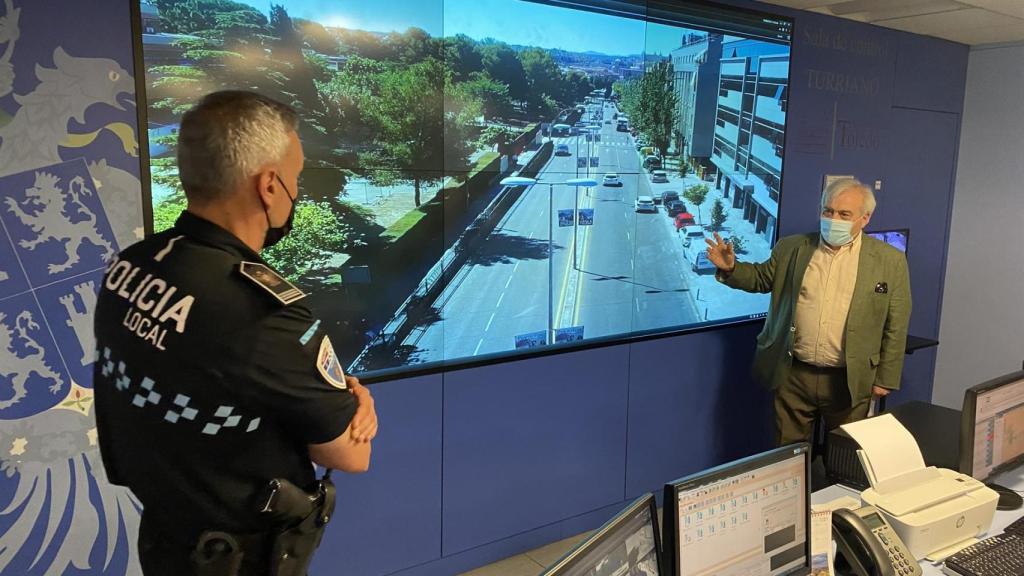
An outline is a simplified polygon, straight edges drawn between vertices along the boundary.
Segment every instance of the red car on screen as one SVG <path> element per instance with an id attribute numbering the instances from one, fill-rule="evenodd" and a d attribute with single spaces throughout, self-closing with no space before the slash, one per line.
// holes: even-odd
<path id="1" fill-rule="evenodd" d="M 675 227 L 678 232 L 682 228 L 686 226 L 691 226 L 696 225 L 695 219 L 692 214 L 685 212 L 676 215 L 675 220 Z"/>

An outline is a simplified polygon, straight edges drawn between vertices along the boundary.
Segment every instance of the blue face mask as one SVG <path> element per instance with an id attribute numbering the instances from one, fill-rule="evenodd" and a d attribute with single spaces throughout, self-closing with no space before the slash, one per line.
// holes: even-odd
<path id="1" fill-rule="evenodd" d="M 852 227 L 852 222 L 827 218 L 820 218 L 820 227 L 821 237 L 830 245 L 836 247 L 842 246 L 847 244 L 853 240 L 851 233 Z"/>

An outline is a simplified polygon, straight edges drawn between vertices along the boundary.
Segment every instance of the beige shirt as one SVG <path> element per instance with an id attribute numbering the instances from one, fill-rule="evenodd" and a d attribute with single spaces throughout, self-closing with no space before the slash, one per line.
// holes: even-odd
<path id="1" fill-rule="evenodd" d="M 821 240 L 810 260 L 800 289 L 794 314 L 794 338 L 793 353 L 797 359 L 810 364 L 826 367 L 836 367 L 845 366 L 845 328 L 857 277 L 862 234 L 858 234 L 856 238 L 847 245 L 834 249 Z"/>

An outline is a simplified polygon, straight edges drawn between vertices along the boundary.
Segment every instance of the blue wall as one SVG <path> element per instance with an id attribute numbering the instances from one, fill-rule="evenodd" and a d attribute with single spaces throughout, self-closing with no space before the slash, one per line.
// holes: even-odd
<path id="1" fill-rule="evenodd" d="M 314 565 L 312 574 L 452 574 L 595 527 L 637 494 L 660 488 L 664 481 L 770 446 L 769 397 L 747 376 L 759 324 L 745 324 L 712 331 L 377 384 L 373 388 L 382 422 L 370 473 L 339 479 L 339 510 Z M 873 227 L 911 227 L 910 262 L 914 295 L 913 334 L 937 337 L 967 55 L 964 46 L 821 16 L 742 2 L 733 3 L 796 16 L 784 190 L 779 222 L 781 235 L 816 229 L 818 197 L 824 174 L 854 174 L 867 181 L 883 181 Z M 101 513 L 74 506 L 89 521 L 71 537 L 68 514 L 56 512 L 61 531 L 49 547 L 40 545 L 46 522 L 21 515 L 22 509 L 0 511 L 1 542 L 14 542 L 11 525 L 33 531 L 17 558 L 0 557 L 16 573 L 45 573 L 49 563 L 91 574 L 131 571 L 134 525 L 114 526 L 116 538 L 101 527 L 118 511 L 131 510 L 131 501 L 118 494 L 112 501 L 100 470 L 91 467 L 77 503 L 92 502 Z M 95 6 L 65 1 L 61 21 L 89 23 L 89 33 L 57 30 L 48 19 L 53 3 L 13 2 L 23 8 L 15 93 L 32 91 L 34 64 L 51 67 L 53 48 L 61 43 L 74 56 L 111 57 L 132 73 L 126 1 Z M 897 401 L 931 398 L 935 350 L 910 355 Z M 81 157 L 132 172 L 134 159 L 106 132 L 84 153 L 64 150 L 64 158 Z M 87 122 L 130 121 L 133 116 L 99 107 Z M 3 478 L 0 507 L 11 503 L 20 475 Z M 130 238 L 132 217 L 111 215 L 115 235 Z M 0 97 L 0 105 L 9 115 L 17 111 L 13 99 Z M 108 214 L 138 196 L 104 206 Z M 29 570 L 39 547 L 50 551 Z"/>
<path id="2" fill-rule="evenodd" d="M 371 473 L 340 482 L 353 501 L 329 532 L 313 573 L 330 574 L 335 564 L 354 574 L 438 575 L 455 573 L 598 526 L 638 493 L 659 489 L 668 480 L 771 446 L 769 395 L 748 378 L 758 324 L 747 324 L 712 331 L 373 385 L 382 424 Z M 853 174 L 867 182 L 883 181 L 872 228 L 911 227 L 910 261 L 914 303 L 911 333 L 937 338 L 968 47 L 819 15 L 735 2 L 796 17 L 780 235 L 816 230 L 818 202 L 824 174 Z M 935 355 L 933 348 L 907 356 L 902 389 L 890 402 L 930 399 Z"/>

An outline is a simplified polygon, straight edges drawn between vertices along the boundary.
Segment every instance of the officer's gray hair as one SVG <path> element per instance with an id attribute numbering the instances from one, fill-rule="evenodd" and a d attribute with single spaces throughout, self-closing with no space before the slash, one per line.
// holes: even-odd
<path id="1" fill-rule="evenodd" d="M 821 199 L 821 207 L 823 208 L 827 205 L 837 196 L 841 193 L 851 189 L 857 189 L 861 191 L 863 198 L 863 214 L 872 214 L 876 207 L 876 199 L 871 188 L 858 180 L 853 178 L 843 178 L 832 182 L 824 189 Z"/>
<path id="2" fill-rule="evenodd" d="M 178 137 L 177 157 L 180 180 L 189 200 L 201 203 L 226 198 L 247 178 L 254 176 L 265 165 L 282 161 L 290 144 L 289 134 L 298 128 L 298 115 L 292 107 L 256 93 L 246 91 L 230 90 L 209 93 L 182 117 Z"/>

